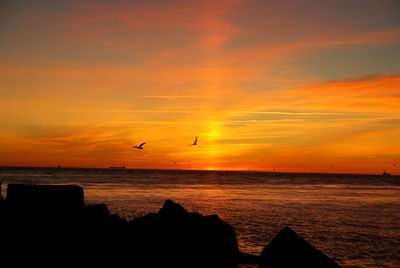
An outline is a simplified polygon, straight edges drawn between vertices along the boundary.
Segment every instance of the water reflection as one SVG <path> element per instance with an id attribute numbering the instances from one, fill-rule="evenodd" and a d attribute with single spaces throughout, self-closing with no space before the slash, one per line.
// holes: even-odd
<path id="1" fill-rule="evenodd" d="M 271 174 L 267 173 L 178 171 L 169 172 L 165 171 L 95 170 L 66 169 L 56 170 L 34 170 L 0 171 L 2 183 L 13 182 L 63 184 L 77 184 L 84 187 L 87 203 L 106 203 L 111 211 L 129 219 L 157 211 L 166 199 L 171 199 L 181 204 L 190 211 L 195 211 L 205 215 L 216 214 L 235 227 L 241 248 L 245 252 L 258 254 L 280 229 L 288 225 L 318 248 L 335 259 L 345 267 L 355 266 L 360 267 L 400 267 L 397 250 L 400 246 L 400 180 L 375 176 L 305 174 Z"/>
<path id="2" fill-rule="evenodd" d="M 316 246 L 345 265 L 367 265 L 362 261 L 379 248 L 387 254 L 375 264 L 391 266 L 386 260 L 388 255 L 395 256 L 396 252 L 390 245 L 394 243 L 399 245 L 400 240 L 393 237 L 399 229 L 399 201 L 400 187 L 377 187 L 365 186 L 349 187 L 345 185 L 284 185 L 268 185 L 261 187 L 257 185 L 224 185 L 189 185 L 161 184 L 157 187 L 124 185 L 113 185 L 86 185 L 85 190 L 88 202 L 96 203 L 101 202 L 107 203 L 113 211 L 127 218 L 132 218 L 144 215 L 149 212 L 155 212 L 161 207 L 165 199 L 169 198 L 183 205 L 188 209 L 207 215 L 212 214 L 217 214 L 236 228 L 241 249 L 245 252 L 259 254 L 262 249 L 284 225 L 291 226 Z M 365 256 L 361 260 L 356 256 Z"/>

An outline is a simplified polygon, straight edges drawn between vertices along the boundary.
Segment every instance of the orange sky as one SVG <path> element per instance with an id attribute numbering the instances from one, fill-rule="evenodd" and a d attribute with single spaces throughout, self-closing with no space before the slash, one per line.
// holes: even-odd
<path id="1" fill-rule="evenodd" d="M 160 168 L 289 171 L 298 172 L 335 172 L 400 174 L 400 2 L 392 0 L 278 1 L 223 0 L 219 1 L 99 1 L 26 1 L 0 3 L 0 106 L 0 166 L 48 166 L 93 167 L 124 166 L 134 168 Z M 131 147 L 146 141 L 145 150 L 135 150 Z M 189 146 L 196 136 L 200 137 L 197 146 Z"/>

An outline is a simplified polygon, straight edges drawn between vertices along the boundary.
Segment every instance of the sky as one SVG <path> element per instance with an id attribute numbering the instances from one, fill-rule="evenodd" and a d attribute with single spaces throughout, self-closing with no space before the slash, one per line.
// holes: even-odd
<path id="1" fill-rule="evenodd" d="M 400 175 L 400 2 L 396 0 L 283 0 L 277 1 L 255 0 L 203 0 L 67 1 L 0 0 L 0 166 L 39 166 L 96 167 L 122 166 L 141 168 L 219 170 L 249 170 L 295 172 L 362 173 L 380 174 L 384 171 Z M 142 151 L 131 147 L 146 141 Z M 198 145 L 189 147 L 197 135 Z"/>

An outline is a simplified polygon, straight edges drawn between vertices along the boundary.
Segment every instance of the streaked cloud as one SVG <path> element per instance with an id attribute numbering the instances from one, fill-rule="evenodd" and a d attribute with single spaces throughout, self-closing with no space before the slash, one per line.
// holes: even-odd
<path id="1" fill-rule="evenodd" d="M 192 96 L 188 95 L 189 96 L 179 95 L 169 95 L 159 96 L 153 95 L 151 96 L 140 96 L 140 98 L 148 98 L 152 99 L 150 98 L 159 99 L 173 99 L 190 98 L 197 98 L 196 96 Z"/>
<path id="2" fill-rule="evenodd" d="M 178 0 L 156 1 L 44 1 L 39 5 L 30 1 L 12 1 L 4 5 L 0 34 L 3 38 L 0 47 L 0 88 L 2 112 L 0 119 L 0 165 L 50 165 L 107 167 L 112 163 L 141 168 L 171 168 L 171 160 L 180 162 L 180 168 L 205 169 L 312 171 L 380 173 L 400 157 L 394 148 L 399 148 L 400 78 L 398 65 L 400 36 L 399 6 L 392 0 L 372 1 L 264 1 L 258 0 L 184 1 Z M 131 150 L 131 145 L 147 141 L 146 149 L 139 153 Z M 200 138 L 197 148 L 188 147 L 196 135 Z"/>

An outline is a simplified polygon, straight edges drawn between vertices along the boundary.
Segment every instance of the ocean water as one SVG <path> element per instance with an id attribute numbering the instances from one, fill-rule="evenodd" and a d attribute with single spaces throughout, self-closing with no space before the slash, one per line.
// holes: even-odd
<path id="1" fill-rule="evenodd" d="M 190 211 L 195 211 L 204 215 L 217 214 L 224 220 L 234 226 L 238 237 L 240 248 L 245 253 L 259 254 L 265 245 L 285 226 L 289 226 L 313 245 L 335 260 L 344 267 L 400 267 L 400 176 L 385 177 L 374 175 L 326 174 L 211 171 L 190 171 L 114 169 L 46 168 L 15 168 L 1 167 L 0 172 L 0 179 L 3 197 L 7 183 L 52 184 L 77 184 L 84 188 L 86 204 L 106 203 L 112 213 L 116 213 L 128 220 L 160 209 L 166 199 L 170 199 L 181 204 Z"/>

